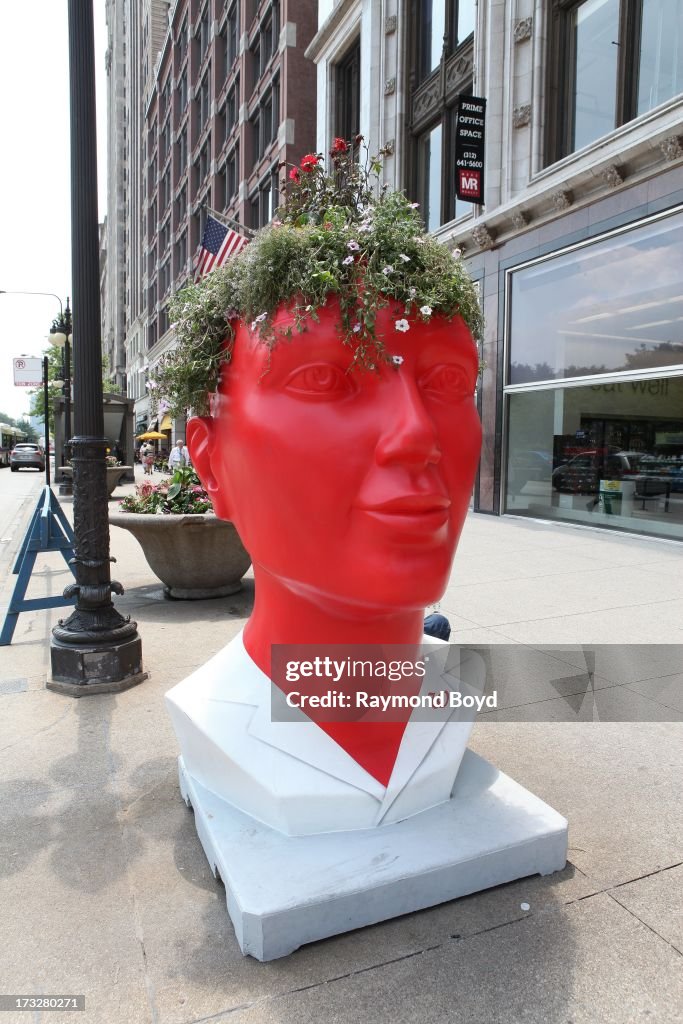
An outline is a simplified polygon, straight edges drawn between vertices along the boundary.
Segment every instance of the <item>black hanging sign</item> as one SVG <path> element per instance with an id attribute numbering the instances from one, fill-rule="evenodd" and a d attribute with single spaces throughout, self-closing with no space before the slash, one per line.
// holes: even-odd
<path id="1" fill-rule="evenodd" d="M 465 95 L 460 95 L 458 99 L 455 149 L 456 195 L 459 200 L 480 204 L 484 203 L 484 160 L 486 99 Z"/>

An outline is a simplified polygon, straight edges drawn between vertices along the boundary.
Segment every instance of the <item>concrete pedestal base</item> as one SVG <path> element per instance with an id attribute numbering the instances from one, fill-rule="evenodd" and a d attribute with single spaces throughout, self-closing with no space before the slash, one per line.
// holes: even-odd
<path id="1" fill-rule="evenodd" d="M 228 909 L 242 952 L 263 961 L 285 956 L 303 944 L 418 910 L 525 876 L 550 873 L 565 867 L 567 847 L 567 822 L 558 813 L 471 751 L 465 753 L 450 801 L 396 823 L 368 829 L 293 837 L 284 835 L 251 818 L 209 792 L 187 773 L 181 756 L 179 766 L 181 794 L 194 811 L 197 832 L 212 869 L 224 882 Z"/>

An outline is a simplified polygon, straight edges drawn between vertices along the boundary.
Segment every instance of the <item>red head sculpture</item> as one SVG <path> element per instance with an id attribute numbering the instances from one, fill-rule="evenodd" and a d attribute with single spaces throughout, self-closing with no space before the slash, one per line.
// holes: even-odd
<path id="1" fill-rule="evenodd" d="M 477 349 L 463 320 L 411 321 L 407 330 L 398 330 L 392 305 L 378 311 L 377 330 L 393 360 L 372 370 L 350 369 L 354 353 L 339 340 L 339 309 L 333 301 L 320 311 L 320 322 L 277 342 L 272 351 L 244 324 L 237 329 L 232 360 L 224 372 L 212 416 L 193 419 L 188 425 L 188 441 L 193 463 L 220 517 L 233 521 L 253 561 L 256 586 L 255 607 L 243 636 L 248 653 L 268 675 L 272 643 L 419 643 L 425 606 L 442 597 L 468 506 L 480 451 L 481 429 L 473 398 L 478 367 Z M 388 754 L 364 760 L 376 777 L 385 776 L 393 757 Z M 402 723 L 372 727 L 387 730 L 400 742 Z M 275 320 L 276 330 L 292 321 L 291 313 L 284 309 Z M 371 742 L 366 725 L 360 745 Z M 355 742 L 335 736 L 348 750 Z"/>

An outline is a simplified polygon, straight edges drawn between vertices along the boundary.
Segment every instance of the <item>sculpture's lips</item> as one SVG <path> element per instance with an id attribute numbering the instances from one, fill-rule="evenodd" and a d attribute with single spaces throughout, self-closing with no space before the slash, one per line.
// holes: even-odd
<path id="1" fill-rule="evenodd" d="M 366 511 L 385 514 L 408 515 L 427 515 L 446 512 L 450 507 L 451 501 L 446 497 L 439 494 L 412 494 L 401 496 L 374 504 L 360 506 Z"/>

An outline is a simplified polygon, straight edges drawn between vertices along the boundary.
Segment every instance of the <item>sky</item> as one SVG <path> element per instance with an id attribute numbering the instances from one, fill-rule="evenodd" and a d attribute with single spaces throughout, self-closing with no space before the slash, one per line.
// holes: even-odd
<path id="1" fill-rule="evenodd" d="M 3 3 L 0 19 L 0 119 L 3 151 L 0 160 L 0 290 L 54 292 L 64 302 L 71 293 L 70 194 L 68 38 L 68 0 L 34 0 L 31 4 Z M 47 337 L 53 318 L 59 314 L 59 301 L 53 297 L 0 294 L 0 411 L 16 417 L 29 413 L 30 402 L 26 389 L 13 386 L 12 359 L 19 355 L 41 356 L 48 346 Z M 105 0 L 94 0 L 98 125 L 98 184 L 100 221 L 106 213 L 106 76 L 104 65 L 106 46 Z"/>

